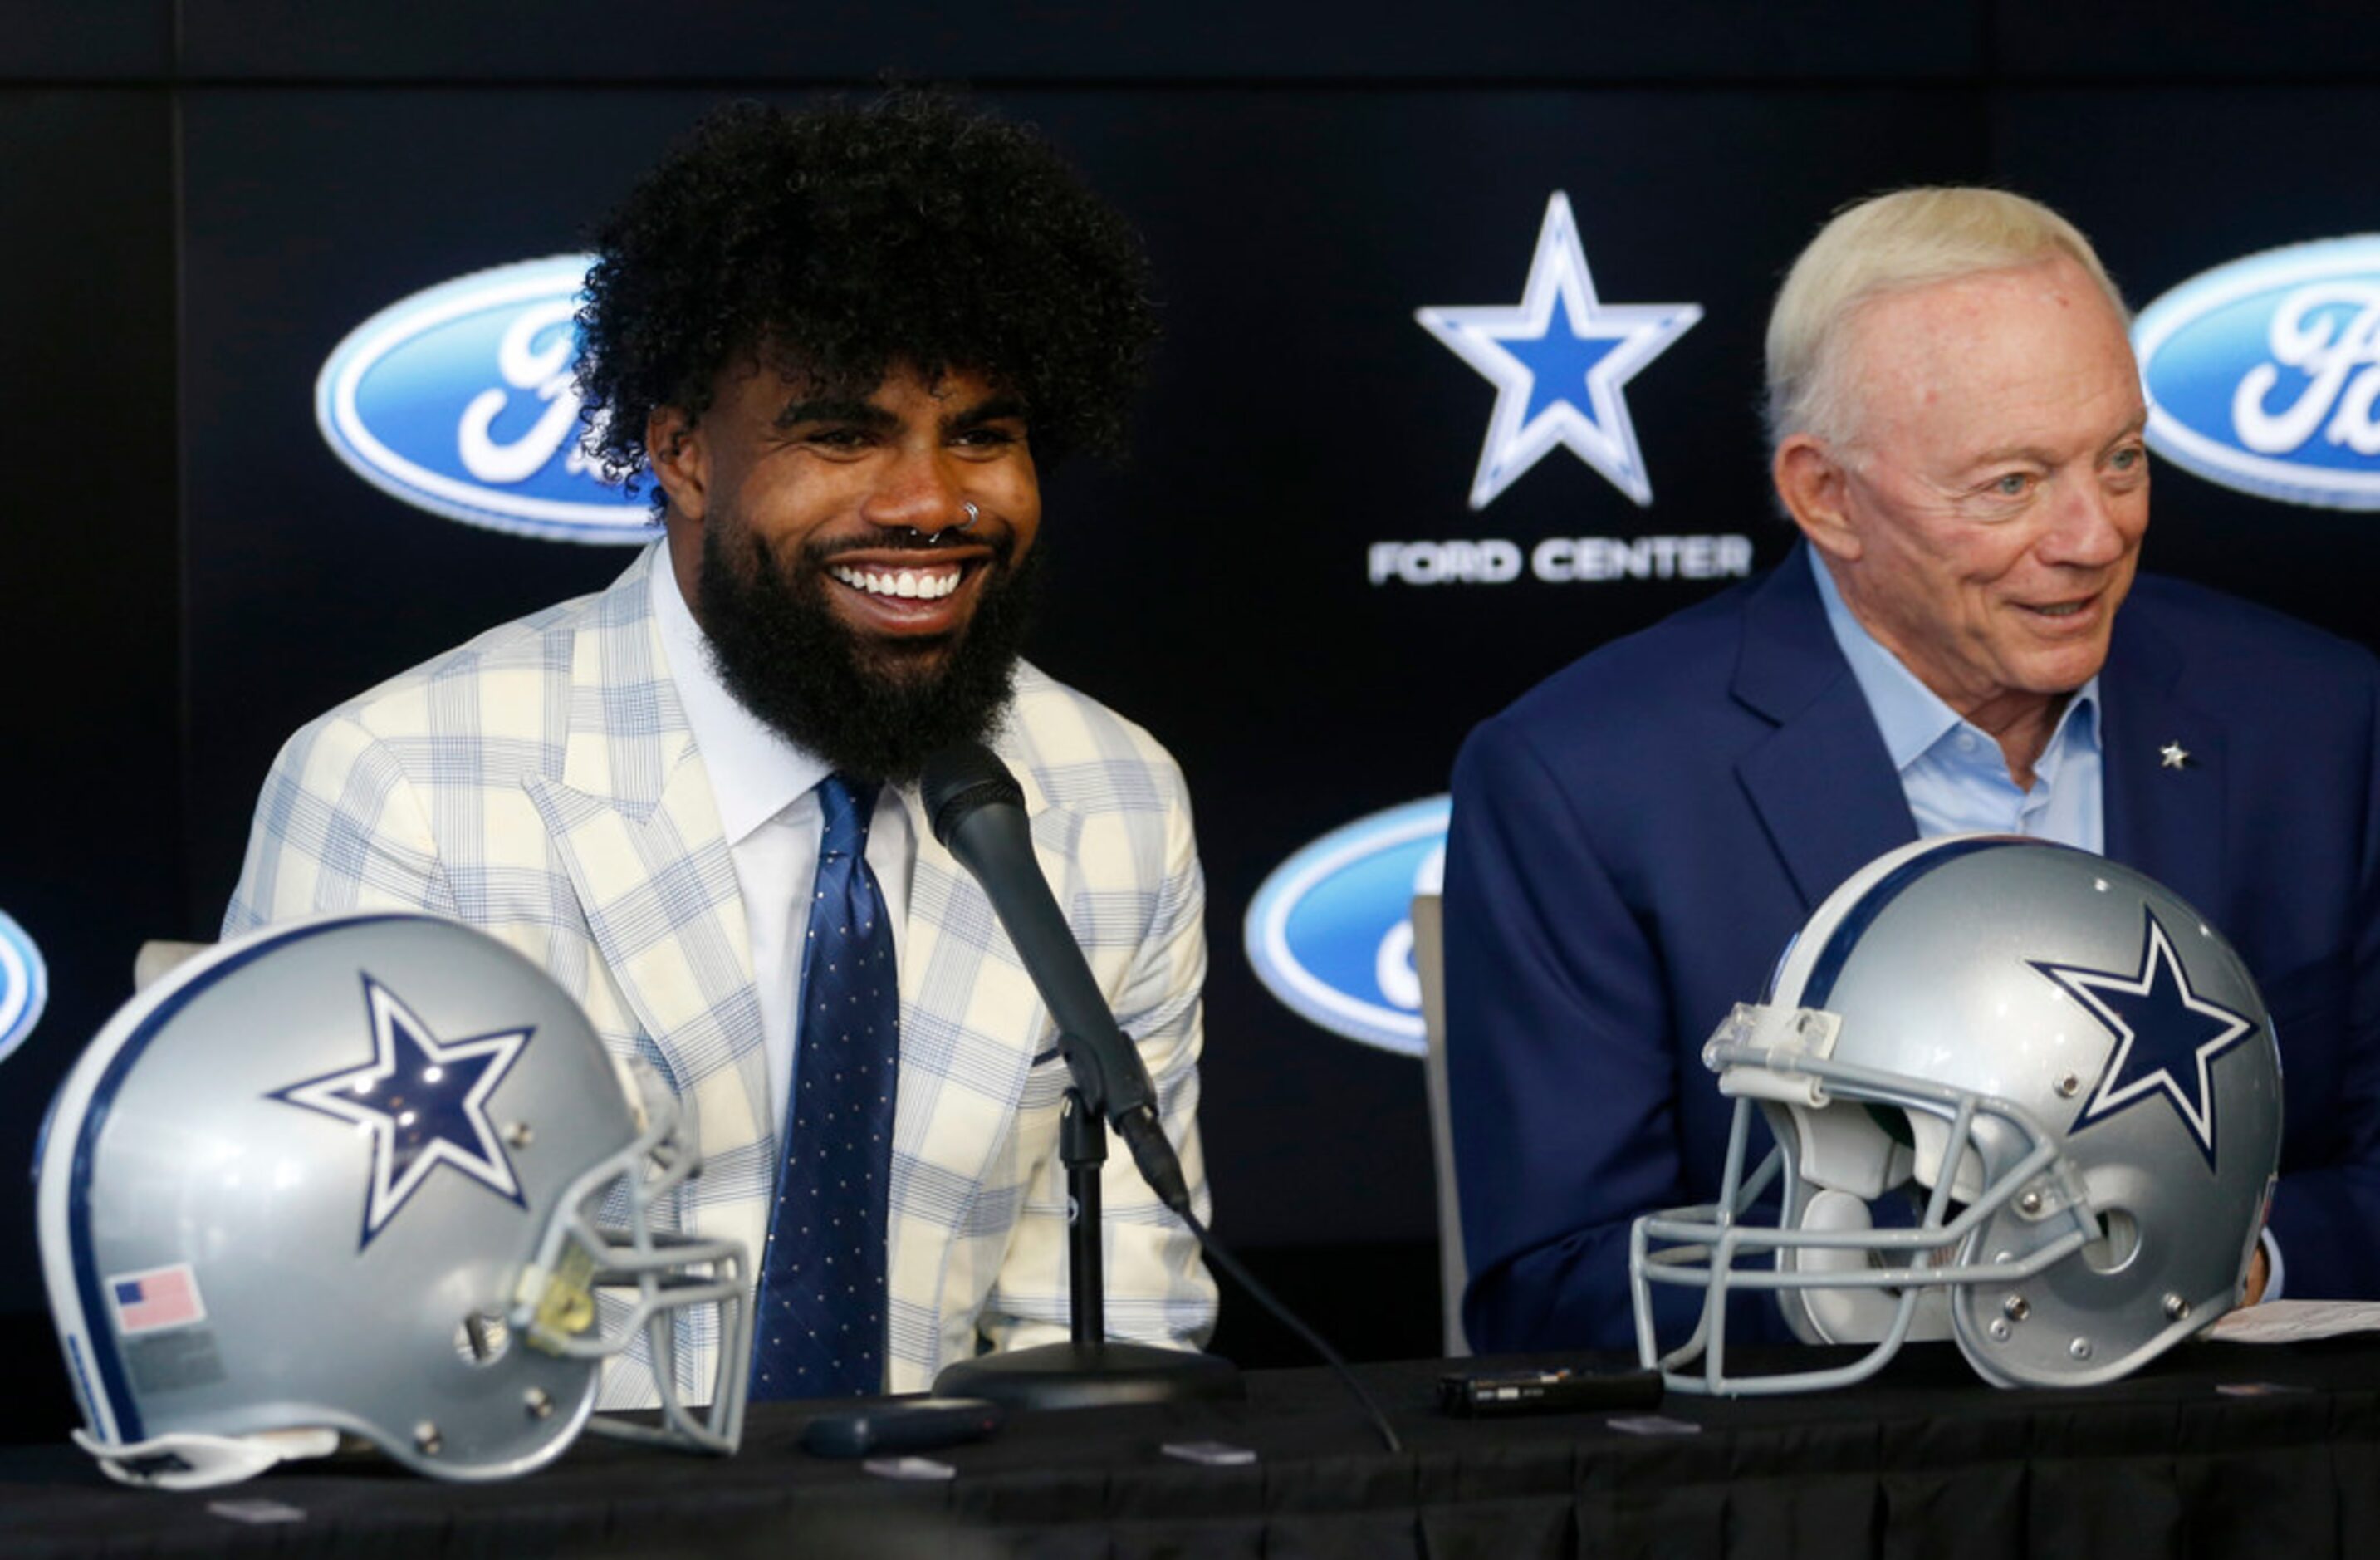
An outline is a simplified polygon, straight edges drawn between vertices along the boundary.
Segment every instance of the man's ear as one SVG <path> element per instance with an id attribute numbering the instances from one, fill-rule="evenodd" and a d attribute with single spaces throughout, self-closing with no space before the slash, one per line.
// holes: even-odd
<path id="1" fill-rule="evenodd" d="M 1842 562 L 1857 561 L 1864 550 L 1863 542 L 1848 512 L 1848 471 L 1838 454 L 1812 434 L 1793 433 L 1779 444 L 1772 461 L 1772 481 L 1780 502 L 1804 537 L 1824 555 Z"/>
<path id="2" fill-rule="evenodd" d="M 707 445 L 701 427 L 684 410 L 673 406 L 659 406 L 649 415 L 645 433 L 645 447 L 651 472 L 668 498 L 670 513 L 698 524 L 707 511 L 707 494 L 710 477 Z"/>

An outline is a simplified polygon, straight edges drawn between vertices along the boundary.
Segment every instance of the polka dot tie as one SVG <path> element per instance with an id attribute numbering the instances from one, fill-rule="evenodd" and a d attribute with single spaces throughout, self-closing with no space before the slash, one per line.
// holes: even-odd
<path id="1" fill-rule="evenodd" d="M 882 1390 L 887 1211 L 898 1051 L 899 1000 L 894 945 L 878 884 L 864 857 L 868 825 L 879 787 L 834 774 L 819 784 L 824 828 L 802 963 L 803 983 L 794 1088 L 780 1126 L 781 1163 L 767 1245 L 761 1261 L 751 1397 L 759 1399 L 869 1395 Z"/>

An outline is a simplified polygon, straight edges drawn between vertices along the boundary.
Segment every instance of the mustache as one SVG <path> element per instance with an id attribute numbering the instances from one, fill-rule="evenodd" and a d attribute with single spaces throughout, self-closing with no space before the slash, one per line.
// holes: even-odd
<path id="1" fill-rule="evenodd" d="M 800 553 L 805 564 L 821 567 L 846 554 L 859 552 L 881 553 L 890 551 L 919 554 L 921 558 L 929 558 L 943 553 L 942 537 L 957 535 L 954 531 L 925 532 L 907 528 L 887 530 L 875 537 L 853 537 L 814 540 L 804 543 Z M 969 544 L 988 548 L 996 562 L 1003 567 L 1012 563 L 1016 542 L 1014 531 L 1004 527 L 995 531 L 968 531 L 961 540 Z"/>

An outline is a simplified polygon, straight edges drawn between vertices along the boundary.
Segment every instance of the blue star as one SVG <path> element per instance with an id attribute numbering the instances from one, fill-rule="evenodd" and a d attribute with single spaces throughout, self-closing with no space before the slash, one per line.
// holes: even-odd
<path id="1" fill-rule="evenodd" d="M 1499 389 L 1497 402 L 1468 503 L 1481 510 L 1554 447 L 1567 446 L 1640 506 L 1650 506 L 1653 494 L 1621 388 L 1703 316 L 1698 304 L 1608 305 L 1599 302 L 1566 196 L 1558 190 L 1549 199 L 1523 298 L 1518 305 L 1423 308 L 1416 321 Z"/>
<path id="2" fill-rule="evenodd" d="M 2216 1133 L 2210 1068 L 2213 1058 L 2257 1032 L 2255 1020 L 2195 993 L 2166 930 L 2150 911 L 2138 971 L 2131 976 L 2034 961 L 2034 967 L 2074 997 L 2118 1040 L 2096 1091 L 2080 1115 L 2083 1126 L 2159 1093 L 2165 1094 L 2192 1130 L 2211 1166 L 2216 1160 Z"/>
<path id="3" fill-rule="evenodd" d="M 371 1140 L 372 1170 L 358 1249 L 367 1247 L 437 1166 L 443 1164 L 522 1206 L 525 1202 L 501 1140 L 487 1114 L 487 1103 L 534 1032 L 527 1027 L 443 1044 L 393 993 L 365 973 L 363 981 L 373 1042 L 373 1058 L 365 1064 L 277 1090 L 267 1097 L 320 1112 L 366 1128 Z"/>

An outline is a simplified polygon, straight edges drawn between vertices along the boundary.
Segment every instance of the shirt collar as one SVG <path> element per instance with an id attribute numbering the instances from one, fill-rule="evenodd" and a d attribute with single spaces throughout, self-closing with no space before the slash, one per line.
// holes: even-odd
<path id="1" fill-rule="evenodd" d="M 1969 724 L 1927 687 L 1851 613 L 1825 563 L 1813 553 L 1809 562 L 1833 637 L 1844 655 L 1878 726 L 1896 771 L 1904 771 L 1949 733 Z M 2044 750 L 2046 760 L 2059 752 L 2071 734 L 2098 746 L 2098 678 L 2095 674 L 2069 701 Z"/>
<path id="2" fill-rule="evenodd" d="M 651 568 L 651 607 L 659 628 L 667 662 L 698 752 L 708 771 L 725 837 L 731 846 L 739 844 L 831 773 L 828 763 L 753 715 L 720 680 L 708 641 L 682 596 L 665 542 Z"/>

